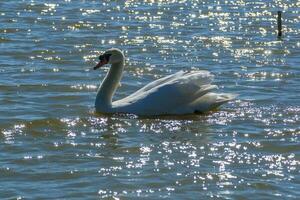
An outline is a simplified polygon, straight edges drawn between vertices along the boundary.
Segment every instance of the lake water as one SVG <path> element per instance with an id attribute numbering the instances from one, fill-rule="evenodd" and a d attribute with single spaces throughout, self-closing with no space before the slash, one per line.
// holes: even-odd
<path id="1" fill-rule="evenodd" d="M 254 1 L 234 0 L 188 1 L 184 0 L 162 1 L 83 1 L 12 0 L 0 1 L 0 199 L 94 199 L 98 198 L 133 199 L 141 197 L 149 198 L 194 199 L 296 199 L 300 197 L 300 58 L 300 32 L 299 1 L 295 0 L 262 0 Z M 219 110 L 202 115 L 155 117 L 148 118 L 131 115 L 103 115 L 94 113 L 94 101 L 97 87 L 109 68 L 92 71 L 100 53 L 111 47 L 122 48 L 127 56 L 125 72 L 115 99 L 122 98 L 155 79 L 183 70 L 207 69 L 216 75 L 215 83 L 220 86 L 219 91 L 240 94 L 237 99 L 223 106 Z M 283 38 L 277 39 L 277 10 L 283 10 Z"/>

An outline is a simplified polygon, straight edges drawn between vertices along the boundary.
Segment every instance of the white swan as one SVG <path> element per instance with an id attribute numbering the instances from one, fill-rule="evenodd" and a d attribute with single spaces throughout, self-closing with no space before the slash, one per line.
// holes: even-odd
<path id="1" fill-rule="evenodd" d="M 189 114 L 197 112 L 205 112 L 215 108 L 233 99 L 236 95 L 223 93 L 221 94 L 210 92 L 218 87 L 215 85 L 211 85 L 214 76 L 207 71 L 202 70 L 191 72 L 186 72 L 180 71 L 176 73 L 157 80 L 152 82 L 125 98 L 112 102 L 112 98 L 118 86 L 121 79 L 124 67 L 124 56 L 121 50 L 114 48 L 108 50 L 103 54 L 99 56 L 100 62 L 93 68 L 96 69 L 106 64 L 111 64 L 111 68 L 104 79 L 98 90 L 95 103 L 96 112 L 107 113 L 130 113 L 138 115 L 158 115 Z"/>

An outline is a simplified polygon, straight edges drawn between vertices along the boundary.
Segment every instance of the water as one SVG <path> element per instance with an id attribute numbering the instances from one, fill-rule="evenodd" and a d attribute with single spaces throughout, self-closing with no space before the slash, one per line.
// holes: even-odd
<path id="1" fill-rule="evenodd" d="M 80 199 L 111 198 L 130 199 L 138 197 L 184 199 L 258 199 L 295 199 L 300 196 L 300 178 L 299 174 L 300 156 L 299 100 L 300 86 L 299 54 L 300 50 L 299 1 L 294 0 L 284 1 L 269 0 L 251 1 L 216 0 L 210 1 L 103 1 L 55 1 L 16 0 L 0 2 L 0 133 L 0 199 Z M 180 70 L 207 69 L 216 75 L 215 83 L 220 86 L 219 92 L 230 92 L 240 94 L 237 99 L 223 106 L 217 111 L 201 115 L 156 117 L 148 118 L 131 115 L 103 115 L 94 113 L 93 105 L 97 87 L 107 71 L 107 67 L 98 71 L 91 70 L 96 63 L 98 54 L 111 47 L 123 48 L 127 57 L 125 74 L 115 99 L 122 98 L 149 82 Z M 276 39 L 276 10 L 283 10 L 283 39 Z"/>

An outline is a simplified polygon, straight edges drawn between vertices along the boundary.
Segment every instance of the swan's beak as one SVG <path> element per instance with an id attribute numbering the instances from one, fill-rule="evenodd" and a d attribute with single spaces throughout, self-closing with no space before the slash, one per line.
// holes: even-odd
<path id="1" fill-rule="evenodd" d="M 108 63 L 105 59 L 101 60 L 100 60 L 98 64 L 93 68 L 95 70 L 99 68 Z"/>

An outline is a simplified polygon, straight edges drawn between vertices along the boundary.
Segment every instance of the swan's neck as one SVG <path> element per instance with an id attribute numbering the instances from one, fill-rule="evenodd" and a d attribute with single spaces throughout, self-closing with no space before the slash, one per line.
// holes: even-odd
<path id="1" fill-rule="evenodd" d="M 113 64 L 112 65 L 106 76 L 103 81 L 98 90 L 96 98 L 96 104 L 98 105 L 107 106 L 111 106 L 112 102 L 112 98 L 117 88 L 122 77 L 123 70 L 124 66 L 124 59 L 123 61 Z"/>

